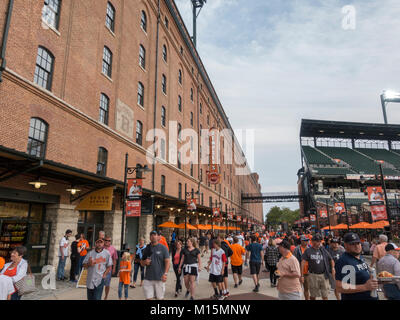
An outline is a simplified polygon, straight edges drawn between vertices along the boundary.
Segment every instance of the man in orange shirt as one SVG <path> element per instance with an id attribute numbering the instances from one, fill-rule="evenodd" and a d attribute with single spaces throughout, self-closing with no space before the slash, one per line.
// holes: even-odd
<path id="1" fill-rule="evenodd" d="M 0 257 L 0 272 L 2 270 L 5 264 L 5 259 L 2 257 Z"/>
<path id="2" fill-rule="evenodd" d="M 386 252 L 385 248 L 387 244 L 388 239 L 386 235 L 381 234 L 380 236 L 379 234 L 379 243 L 375 248 L 373 252 L 373 255 L 372 260 L 370 265 L 371 269 L 377 261 L 378 262 L 381 259 L 386 255 Z M 378 274 L 381 271 L 377 270 L 376 270 Z"/>
<path id="3" fill-rule="evenodd" d="M 163 235 L 162 237 L 161 231 L 157 231 L 158 237 L 158 242 L 166 247 L 169 253 L 169 247 L 165 237 Z"/>
<path id="4" fill-rule="evenodd" d="M 80 255 L 80 259 L 78 265 L 78 276 L 80 275 L 82 268 L 83 262 L 88 252 L 87 250 L 90 249 L 89 243 L 88 242 L 85 238 L 85 236 L 82 232 L 80 235 L 80 239 L 77 246 L 77 251 L 78 251 Z"/>
<path id="5" fill-rule="evenodd" d="M 242 283 L 242 270 L 243 260 L 242 255 L 246 254 L 245 253 L 245 249 L 239 243 L 238 244 L 239 240 L 236 236 L 233 239 L 233 243 L 231 246 L 233 253 L 231 257 L 231 264 L 234 281 L 235 283 L 234 288 L 237 288 L 239 284 L 240 286 Z"/>

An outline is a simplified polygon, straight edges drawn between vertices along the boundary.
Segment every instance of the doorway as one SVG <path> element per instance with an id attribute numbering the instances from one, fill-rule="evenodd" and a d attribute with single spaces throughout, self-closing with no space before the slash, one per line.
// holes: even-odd
<path id="1" fill-rule="evenodd" d="M 99 231 L 104 230 L 104 211 L 81 211 L 79 215 L 78 225 L 77 229 L 79 234 L 83 233 L 86 239 L 89 243 L 90 248 L 93 248 L 94 244 L 97 239 Z"/>

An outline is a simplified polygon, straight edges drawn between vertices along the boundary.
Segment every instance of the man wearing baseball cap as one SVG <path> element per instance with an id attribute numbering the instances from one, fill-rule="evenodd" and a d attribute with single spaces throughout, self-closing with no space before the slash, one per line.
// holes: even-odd
<path id="1" fill-rule="evenodd" d="M 390 273 L 394 276 L 400 276 L 400 261 L 398 260 L 400 255 L 400 248 L 393 243 L 390 243 L 385 246 L 386 254 L 383 258 L 379 260 L 377 266 L 380 271 L 385 271 Z M 390 300 L 400 300 L 400 281 L 396 284 L 384 284 L 383 289 L 385 296 Z"/>
<path id="2" fill-rule="evenodd" d="M 378 282 L 372 278 L 372 275 L 368 266 L 361 254 L 362 251 L 361 242 L 358 234 L 350 232 L 344 235 L 344 246 L 346 251 L 335 264 L 336 276 L 336 287 L 338 292 L 341 293 L 341 300 L 377 300 L 378 298 L 371 297 L 371 290 L 378 290 Z"/>
<path id="3" fill-rule="evenodd" d="M 300 238 L 300 245 L 297 246 L 294 251 L 293 254 L 297 259 L 299 263 L 300 264 L 301 264 L 302 256 L 304 253 L 306 249 L 310 247 L 309 243 L 309 239 L 307 236 L 303 235 Z M 309 294 L 308 273 L 308 264 L 305 264 L 304 267 L 302 274 L 303 274 L 303 280 L 302 284 L 304 293 L 305 300 L 309 300 L 310 294 Z"/>

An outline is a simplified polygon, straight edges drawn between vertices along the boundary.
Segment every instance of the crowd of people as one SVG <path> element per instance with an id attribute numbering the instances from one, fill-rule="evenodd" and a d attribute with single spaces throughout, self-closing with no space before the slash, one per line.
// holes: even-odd
<path id="1" fill-rule="evenodd" d="M 333 291 L 337 300 L 378 300 L 377 292 L 382 289 L 385 297 L 390 300 L 400 300 L 400 282 L 388 282 L 379 287 L 376 275 L 384 272 L 392 277 L 400 277 L 400 249 L 396 244 L 388 242 L 387 236 L 382 234 L 371 246 L 365 238 L 361 239 L 357 233 L 349 232 L 340 237 L 324 236 L 319 233 L 277 232 L 224 234 L 202 233 L 198 237 L 189 237 L 186 241 L 173 232 L 169 242 L 159 231 L 151 231 L 149 244 L 142 237 L 132 253 L 122 251 L 120 259 L 110 237 L 101 231 L 92 249 L 83 234 L 76 235 L 74 241 L 70 244 L 71 230 L 67 230 L 59 243 L 58 254 L 59 258 L 56 276 L 59 281 L 67 280 L 65 276 L 65 269 L 67 258 L 71 258 L 70 282 L 76 282 L 83 269 L 87 270 L 86 280 L 87 300 L 108 300 L 112 275 L 119 277 L 118 297 L 128 299 L 129 288 L 136 288 L 140 269 L 140 285 L 146 299 L 164 300 L 166 289 L 165 285 L 168 278 L 171 264 L 175 275 L 174 291 L 176 299 L 185 291 L 184 298 L 192 300 L 196 299 L 196 289 L 200 280 L 199 275 L 204 268 L 208 273 L 208 280 L 212 294 L 210 299 L 223 300 L 230 296 L 230 289 L 236 290 L 243 282 L 243 271 L 248 267 L 254 286 L 253 292 L 260 292 L 260 270 L 269 272 L 269 280 L 271 288 L 276 288 L 280 300 L 315 300 L 319 297 L 328 301 L 329 292 Z M 11 262 L 5 264 L 4 259 L 0 259 L 0 300 L 19 300 L 21 296 L 18 291 L 16 283 L 26 276 L 29 268 L 28 264 L 24 257 L 27 253 L 25 247 L 17 247 L 11 254 Z M 367 254 L 373 255 L 368 265 L 363 256 Z M 233 276 L 233 283 L 229 283 L 229 267 Z M 117 273 L 117 259 L 119 264 Z"/>

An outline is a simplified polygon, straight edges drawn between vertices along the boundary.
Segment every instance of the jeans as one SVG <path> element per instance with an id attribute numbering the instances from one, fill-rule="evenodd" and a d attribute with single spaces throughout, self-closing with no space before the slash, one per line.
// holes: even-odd
<path id="1" fill-rule="evenodd" d="M 104 280 L 103 278 L 99 286 L 98 287 L 94 287 L 94 289 L 87 289 L 87 299 L 90 300 L 101 300 L 102 295 L 104 286 Z"/>
<path id="2" fill-rule="evenodd" d="M 71 262 L 70 277 L 70 281 L 79 280 L 77 279 L 78 269 L 79 257 L 71 257 Z"/>
<path id="3" fill-rule="evenodd" d="M 119 282 L 118 293 L 118 297 L 121 298 L 122 296 L 122 288 L 124 288 L 125 297 L 127 300 L 128 296 L 128 291 L 129 285 L 122 283 L 124 282 Z"/>
<path id="4" fill-rule="evenodd" d="M 65 269 L 66 261 L 67 257 L 64 257 L 64 259 L 61 259 L 61 257 L 59 257 L 59 260 L 57 272 L 57 279 L 59 280 L 63 280 L 65 277 L 64 272 L 65 274 Z"/>
<path id="5" fill-rule="evenodd" d="M 270 280 L 271 284 L 272 284 L 276 285 L 277 279 L 275 273 L 275 272 L 277 269 L 276 265 L 274 266 L 268 265 L 268 267 L 270 275 Z"/>
<path id="6" fill-rule="evenodd" d="M 177 292 L 182 289 L 182 281 L 181 279 L 182 273 L 180 274 L 178 273 L 179 265 L 180 264 L 175 265 L 174 263 L 173 267 L 176 277 L 176 287 L 175 292 Z"/>
<path id="7" fill-rule="evenodd" d="M 134 267 L 134 275 L 133 280 L 136 284 L 139 269 L 140 267 L 141 273 L 141 279 L 143 282 L 144 278 L 144 267 L 139 264 L 136 264 L 135 262 Z"/>
<path id="8" fill-rule="evenodd" d="M 21 296 L 18 295 L 18 291 L 17 291 L 11 295 L 11 300 L 21 300 Z"/>
<path id="9" fill-rule="evenodd" d="M 85 256 L 81 256 L 79 257 L 78 266 L 77 271 L 76 269 L 77 273 L 75 274 L 80 275 L 81 272 L 83 267 L 83 262 L 86 256 L 85 254 Z"/>
<path id="10" fill-rule="evenodd" d="M 383 290 L 388 300 L 400 300 L 400 290 L 396 284 L 386 284 L 383 286 Z"/>

